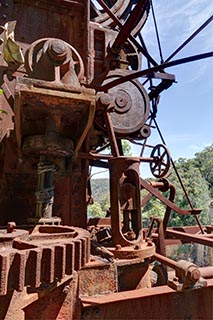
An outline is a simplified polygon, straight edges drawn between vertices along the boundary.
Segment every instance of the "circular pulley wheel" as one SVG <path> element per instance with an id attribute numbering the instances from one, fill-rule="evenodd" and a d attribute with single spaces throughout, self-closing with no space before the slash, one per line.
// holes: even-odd
<path id="1" fill-rule="evenodd" d="M 129 16 L 129 15 L 134 7 L 140 0 L 104 0 L 104 2 L 110 9 L 113 14 L 119 19 L 121 23 L 125 22 Z M 100 5 L 97 4 L 97 1 L 93 0 L 91 0 L 90 10 L 91 14 L 91 21 L 93 21 L 108 27 L 115 27 L 115 23 L 113 21 L 106 12 L 102 9 Z M 147 6 L 147 7 L 138 24 L 132 32 L 133 35 L 136 35 L 140 30 L 143 26 L 147 19 L 150 7 L 150 3 L 148 1 Z"/>
<path id="2" fill-rule="evenodd" d="M 155 146 L 152 151 L 150 157 L 155 159 L 155 161 L 151 162 L 150 165 L 150 169 L 154 177 L 159 178 L 161 178 L 165 176 L 169 170 L 170 166 L 170 161 L 171 157 L 169 152 L 166 146 L 162 144 L 159 144 Z"/>
<path id="3" fill-rule="evenodd" d="M 148 95 L 146 91 L 142 85 L 138 80 L 131 80 L 113 87 L 108 90 L 108 94 L 110 95 L 112 101 L 111 106 L 112 111 L 110 114 L 114 132 L 123 136 L 134 133 L 142 128 L 146 121 L 148 117 L 150 110 L 149 99 Z M 110 72 L 111 73 L 102 84 L 104 85 L 127 74 L 123 71 Z M 101 117 L 96 116 L 96 123 L 101 127 L 106 129 L 102 115 Z"/>
<path id="4" fill-rule="evenodd" d="M 34 65 L 38 62 L 41 57 L 43 50 L 46 50 L 47 44 L 49 42 L 54 41 L 58 41 L 62 43 L 71 51 L 70 53 L 74 62 L 75 71 L 77 75 L 79 80 L 82 80 L 84 76 L 84 66 L 83 61 L 77 50 L 68 43 L 62 40 L 53 38 L 44 38 L 37 40 L 31 44 L 29 48 L 26 53 L 25 62 L 25 66 L 28 74 L 29 74 L 33 71 Z M 68 54 L 68 58 L 69 60 L 69 56 Z"/>

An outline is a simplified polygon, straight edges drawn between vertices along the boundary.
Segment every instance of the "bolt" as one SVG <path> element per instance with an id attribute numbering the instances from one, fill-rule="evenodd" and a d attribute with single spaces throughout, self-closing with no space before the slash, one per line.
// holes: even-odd
<path id="1" fill-rule="evenodd" d="M 70 286 L 68 285 L 66 285 L 63 289 L 63 293 L 68 294 L 70 290 Z"/>
<path id="2" fill-rule="evenodd" d="M 121 250 L 121 248 L 122 248 L 120 244 L 116 244 L 115 248 L 117 249 L 115 250 Z"/>
<path id="3" fill-rule="evenodd" d="M 58 61 L 63 62 L 67 55 L 67 48 L 64 42 L 59 40 L 50 40 L 48 44 L 48 52 L 49 56 L 55 61 Z"/>
<path id="4" fill-rule="evenodd" d="M 134 240 L 136 237 L 136 235 L 133 230 L 131 230 L 127 232 L 126 236 L 128 240 Z"/>
<path id="5" fill-rule="evenodd" d="M 7 233 L 11 233 L 15 230 L 16 224 L 15 222 L 8 222 L 7 227 Z"/>
<path id="6" fill-rule="evenodd" d="M 147 246 L 151 246 L 149 247 L 153 246 L 153 242 L 150 240 L 147 241 Z"/>
<path id="7" fill-rule="evenodd" d="M 139 250 L 141 248 L 140 245 L 135 245 L 134 248 L 135 250 Z"/>
<path id="8" fill-rule="evenodd" d="M 196 282 L 199 280 L 201 275 L 199 270 L 195 267 L 192 266 L 191 268 L 190 266 L 187 272 L 187 277 L 191 280 L 195 281 Z"/>

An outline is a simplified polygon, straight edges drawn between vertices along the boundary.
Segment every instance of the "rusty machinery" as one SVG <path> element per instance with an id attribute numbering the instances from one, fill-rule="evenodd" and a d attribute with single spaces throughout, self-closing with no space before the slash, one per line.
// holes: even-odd
<path id="1" fill-rule="evenodd" d="M 175 205 L 175 187 L 166 179 L 170 166 L 171 158 L 165 143 L 152 146 L 150 157 L 144 157 L 143 153 L 154 125 L 158 128 L 155 120 L 159 94 L 174 83 L 175 76 L 165 72 L 164 68 L 177 64 L 209 57 L 209 53 L 174 61 L 169 61 L 181 48 L 159 66 L 147 50 L 140 32 L 150 12 L 151 1 L 124 0 L 110 1 L 64 0 L 59 1 L 1 0 L 0 4 L 1 46 L 0 67 L 1 85 L 0 106 L 2 110 L 0 124 L 0 226 L 0 319 L 7 319 L 178 319 L 213 318 L 212 301 L 213 272 L 211 267 L 201 268 L 187 261 L 173 261 L 165 256 L 165 246 L 172 242 L 194 242 L 212 247 L 212 226 L 201 227 L 198 216 L 202 209 L 194 209 L 188 197 L 190 209 L 185 211 Z M 89 178 L 89 166 L 109 167 L 110 175 L 110 218 L 87 220 L 87 205 L 92 202 Z M 149 231 L 142 228 L 141 207 L 153 196 L 157 197 L 166 207 L 164 219 L 153 218 Z M 183 215 L 194 214 L 198 226 L 177 229 L 167 228 L 171 210 Z M 142 151 L 139 157 L 124 157 L 122 148 L 121 139 L 133 141 L 142 141 Z M 140 162 L 148 162 L 152 173 L 158 180 L 149 183 L 140 176 Z M 139 82 L 138 77 L 145 77 L 151 84 L 149 91 Z M 148 60 L 149 69 L 141 69 L 141 58 Z M 168 279 L 167 266 L 175 270 L 175 275 Z M 146 198 L 141 198 L 141 189 L 147 190 Z M 201 31 L 210 21 L 209 19 L 191 38 Z M 111 154 L 101 152 L 110 146 Z M 170 193 L 168 198 L 161 193 L 166 190 Z M 152 79 L 158 79 L 158 84 L 153 86 Z M 198 308 L 201 300 L 203 308 Z M 152 227 L 156 221 L 157 229 Z M 153 267 L 154 260 L 159 263 Z"/>

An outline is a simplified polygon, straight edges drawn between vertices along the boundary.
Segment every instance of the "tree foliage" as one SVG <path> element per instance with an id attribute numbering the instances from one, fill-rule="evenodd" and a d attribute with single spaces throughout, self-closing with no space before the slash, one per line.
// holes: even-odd
<path id="1" fill-rule="evenodd" d="M 121 141 L 123 152 L 124 155 L 127 156 L 132 156 L 131 145 L 129 141 L 127 140 L 122 139 Z"/>
<path id="2" fill-rule="evenodd" d="M 174 163 L 177 169 L 190 200 L 194 208 L 203 208 L 202 212 L 199 216 L 200 220 L 203 224 L 207 224 L 209 221 L 209 205 L 210 197 L 208 187 L 206 181 L 202 176 L 200 170 L 194 165 L 194 161 L 181 158 Z M 190 209 L 190 205 L 184 192 L 178 180 L 177 176 L 172 169 L 172 174 L 169 179 L 172 184 L 174 184 L 176 191 L 175 203 L 182 209 Z M 179 215 L 173 211 L 172 213 L 170 223 L 170 225 L 176 226 L 179 225 L 196 225 L 196 220 L 193 215 Z"/>
<path id="3" fill-rule="evenodd" d="M 105 213 L 102 209 L 100 203 L 96 202 L 94 202 L 94 204 L 88 206 L 88 216 L 91 217 L 105 217 L 106 214 Z"/>
<path id="4" fill-rule="evenodd" d="M 105 178 L 100 178 L 102 179 L 92 179 L 91 181 L 93 200 L 94 198 L 94 203 L 93 205 L 89 205 L 88 210 L 89 215 L 92 217 L 102 217 L 106 216 L 106 213 L 110 206 L 109 186 L 109 180 Z"/>
<path id="5" fill-rule="evenodd" d="M 201 152 L 195 154 L 195 158 L 193 160 L 194 166 L 199 169 L 200 172 L 202 176 L 207 182 L 210 193 L 210 195 L 213 199 L 213 144 L 211 144 L 211 145 L 207 147 Z"/>
<path id="6" fill-rule="evenodd" d="M 91 179 L 91 185 L 93 198 L 95 202 L 100 202 L 101 198 L 105 195 L 109 193 L 109 180 L 106 178 L 99 178 L 97 179 Z"/>
<path id="7" fill-rule="evenodd" d="M 165 206 L 160 202 L 161 201 L 155 198 L 153 196 L 147 203 L 142 210 L 142 218 L 145 219 L 149 219 L 153 216 L 163 218 L 164 216 L 165 210 Z"/>

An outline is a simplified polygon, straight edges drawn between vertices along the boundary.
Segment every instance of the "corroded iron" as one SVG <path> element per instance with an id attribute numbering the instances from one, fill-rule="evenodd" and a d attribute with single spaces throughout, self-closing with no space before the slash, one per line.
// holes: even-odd
<path id="1" fill-rule="evenodd" d="M 172 319 L 213 318 L 212 303 L 213 284 L 212 267 L 202 268 L 188 261 L 174 261 L 165 256 L 168 244 L 194 242 L 213 248 L 212 226 L 201 226 L 198 217 L 202 209 L 194 208 L 188 198 L 190 209 L 184 211 L 175 204 L 175 188 L 168 180 L 171 157 L 165 145 L 148 146 L 147 141 L 154 127 L 160 93 L 170 87 L 175 81 L 175 76 L 165 72 L 164 68 L 181 62 L 190 61 L 210 56 L 206 54 L 173 62 L 168 58 L 165 64 L 158 65 L 148 52 L 139 33 L 147 19 L 151 5 L 151 1 L 101 0 L 44 0 L 40 1 L 22 0 L 0 1 L 0 24 L 2 31 L 0 50 L 0 107 L 3 111 L 0 117 L 0 319 L 7 319 L 132 319 Z M 89 169 L 93 165 L 110 169 L 110 205 L 104 218 L 87 219 L 87 207 L 93 203 Z M 166 206 L 163 220 L 154 216 L 149 229 L 143 227 L 143 207 L 153 196 Z M 169 219 L 172 210 L 181 215 L 194 215 L 198 225 L 194 227 L 168 228 Z M 122 138 L 142 144 L 141 157 L 123 156 Z M 140 177 L 140 163 L 149 163 L 152 174 L 160 181 L 147 181 Z M 139 82 L 141 76 L 159 83 L 147 89 Z M 147 58 L 150 68 L 142 69 L 141 58 Z M 143 150 L 151 146 L 151 157 L 145 157 Z M 168 273 L 167 266 L 174 270 Z M 202 298 L 202 309 L 198 305 Z M 104 153 L 110 147 L 111 153 Z M 168 198 L 162 193 L 168 191 Z M 142 190 L 147 194 L 142 198 Z"/>

